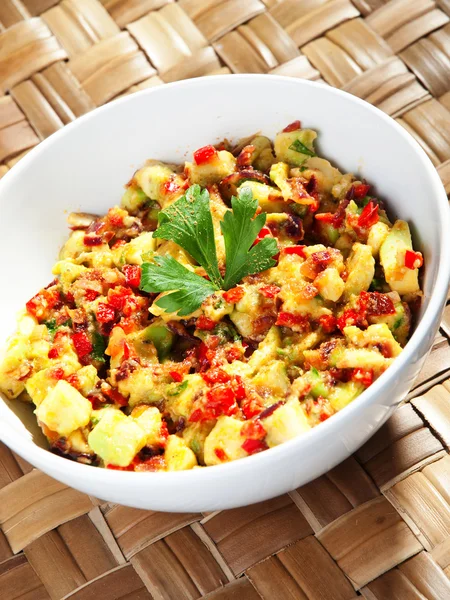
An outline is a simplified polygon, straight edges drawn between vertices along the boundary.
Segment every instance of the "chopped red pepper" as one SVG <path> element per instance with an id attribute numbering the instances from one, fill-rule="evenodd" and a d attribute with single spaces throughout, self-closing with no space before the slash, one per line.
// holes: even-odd
<path id="1" fill-rule="evenodd" d="M 285 254 L 292 255 L 297 255 L 303 258 L 307 258 L 306 257 L 304 250 L 306 246 L 304 245 L 296 245 L 294 246 L 290 246 L 283 249 L 283 253 Z"/>
<path id="2" fill-rule="evenodd" d="M 202 315 L 197 319 L 196 324 L 197 329 L 201 330 L 210 331 L 214 329 L 217 323 L 210 318 L 203 315 Z"/>
<path id="3" fill-rule="evenodd" d="M 337 320 L 337 324 L 339 328 L 342 332 L 345 327 L 350 326 L 356 325 L 360 320 L 360 316 L 354 309 L 349 309 L 344 312 Z"/>
<path id="4" fill-rule="evenodd" d="M 240 446 L 250 455 L 260 452 L 264 450 L 269 449 L 267 443 L 261 440 L 248 439 Z"/>
<path id="5" fill-rule="evenodd" d="M 110 224 L 114 227 L 119 228 L 124 226 L 123 217 L 124 216 L 117 212 L 117 210 L 111 209 L 108 212 L 108 217 Z"/>
<path id="6" fill-rule="evenodd" d="M 96 290 L 90 289 L 86 289 L 84 293 L 85 300 L 88 302 L 91 302 L 95 300 L 100 294 Z"/>
<path id="7" fill-rule="evenodd" d="M 242 358 L 242 354 L 241 350 L 237 347 L 230 347 L 226 352 L 226 357 L 228 362 L 234 362 L 235 360 L 239 360 Z"/>
<path id="8" fill-rule="evenodd" d="M 267 285 L 259 288 L 259 290 L 258 290 L 260 294 L 267 298 L 273 298 L 278 295 L 281 290 L 281 288 L 275 285 Z"/>
<path id="9" fill-rule="evenodd" d="M 126 398 L 115 389 L 113 388 L 108 388 L 110 389 L 105 389 L 104 392 L 113 402 L 119 406 L 127 406 L 128 402 Z"/>
<path id="10" fill-rule="evenodd" d="M 225 292 L 224 291 L 223 297 L 225 301 L 231 304 L 234 304 L 240 301 L 243 297 L 245 293 L 243 288 L 239 287 L 235 287 Z"/>
<path id="11" fill-rule="evenodd" d="M 332 315 L 321 315 L 318 320 L 320 325 L 325 333 L 330 333 L 334 331 L 336 329 L 337 325 L 337 319 Z"/>
<path id="12" fill-rule="evenodd" d="M 272 236 L 272 234 L 271 230 L 267 227 L 263 226 L 265 227 L 262 227 L 256 238 L 255 243 L 268 236 Z"/>
<path id="13" fill-rule="evenodd" d="M 85 246 L 91 247 L 100 245 L 103 243 L 103 239 L 101 235 L 98 235 L 93 233 L 89 233 L 84 236 L 83 242 Z"/>
<path id="14" fill-rule="evenodd" d="M 127 285 L 134 287 L 139 287 L 141 278 L 141 270 L 140 266 L 136 265 L 125 265 L 122 270 L 125 276 Z"/>
<path id="15" fill-rule="evenodd" d="M 245 398 L 240 405 L 242 411 L 246 419 L 250 419 L 257 415 L 259 415 L 264 408 L 261 402 L 260 397 L 255 394 Z"/>
<path id="16" fill-rule="evenodd" d="M 169 371 L 169 374 L 174 381 L 177 382 L 182 382 L 183 378 L 183 376 L 180 372 L 176 371 Z"/>
<path id="17" fill-rule="evenodd" d="M 395 307 L 393 302 L 387 294 L 376 292 L 368 292 L 362 291 L 359 297 L 359 302 L 360 312 L 365 314 L 367 316 L 373 316 L 390 315 L 395 314 Z"/>
<path id="18" fill-rule="evenodd" d="M 267 433 L 265 429 L 259 420 L 251 420 L 253 421 L 248 421 L 243 425 L 241 430 L 240 435 L 246 438 L 252 439 L 259 440 L 263 439 Z"/>
<path id="19" fill-rule="evenodd" d="M 364 208 L 361 214 L 358 219 L 358 226 L 362 228 L 368 228 L 378 222 L 379 218 L 378 209 L 378 205 L 371 201 L 364 207 Z"/>
<path id="20" fill-rule="evenodd" d="M 309 323 L 308 317 L 301 315 L 295 315 L 291 313 L 287 312 L 279 312 L 277 320 L 275 325 L 279 326 L 283 326 L 291 328 L 298 327 L 303 329 L 308 327 Z"/>
<path id="21" fill-rule="evenodd" d="M 62 368 L 58 367 L 53 369 L 52 369 L 50 374 L 53 379 L 60 380 L 64 378 L 64 371 Z"/>
<path id="22" fill-rule="evenodd" d="M 315 219 L 322 222 L 329 223 L 333 223 L 334 219 L 335 213 L 325 212 L 326 213 L 321 213 L 315 214 Z"/>
<path id="23" fill-rule="evenodd" d="M 369 387 L 373 382 L 374 378 L 374 374 L 372 369 L 354 368 L 351 377 L 353 381 L 361 383 L 366 387 Z"/>
<path id="24" fill-rule="evenodd" d="M 283 130 L 283 132 L 290 132 L 295 131 L 301 129 L 301 124 L 300 120 L 295 120 L 295 121 L 286 126 Z"/>
<path id="25" fill-rule="evenodd" d="M 98 322 L 103 323 L 114 321 L 116 317 L 116 313 L 115 309 L 111 305 L 104 303 L 99 303 L 97 306 L 96 317 Z"/>
<path id="26" fill-rule="evenodd" d="M 224 384 L 218 384 L 207 393 L 207 407 L 215 419 L 222 414 L 229 415 L 236 411 L 235 400 L 235 395 L 232 389 Z"/>
<path id="27" fill-rule="evenodd" d="M 421 253 L 410 250 L 406 250 L 405 255 L 405 259 L 404 263 L 407 268 L 412 270 L 420 268 L 423 264 L 423 257 Z"/>
<path id="28" fill-rule="evenodd" d="M 163 184 L 163 193 L 166 194 L 170 194 L 175 192 L 179 190 L 180 186 L 171 178 Z"/>
<path id="29" fill-rule="evenodd" d="M 232 385 L 236 400 L 240 401 L 247 397 L 245 386 L 242 379 L 239 375 L 236 375 L 235 377 Z"/>
<path id="30" fill-rule="evenodd" d="M 200 165 L 209 162 L 213 158 L 217 156 L 217 152 L 213 145 L 207 145 L 195 151 L 193 155 L 196 165 Z"/>
<path id="31" fill-rule="evenodd" d="M 228 458 L 225 452 L 222 448 L 215 448 L 214 451 L 215 454 L 220 461 L 226 461 Z"/>
<path id="32" fill-rule="evenodd" d="M 108 303 L 116 309 L 121 311 L 124 307 L 127 297 L 132 296 L 132 291 L 130 288 L 126 288 L 121 286 L 119 286 L 110 289 L 108 293 Z"/>
<path id="33" fill-rule="evenodd" d="M 353 186 L 353 190 L 354 198 L 360 199 L 366 197 L 370 189 L 371 186 L 367 184 L 359 184 Z"/>
<path id="34" fill-rule="evenodd" d="M 226 372 L 219 368 L 211 369 L 201 374 L 203 378 L 208 384 L 226 383 L 230 381 L 231 377 Z"/>
<path id="35" fill-rule="evenodd" d="M 93 348 L 88 336 L 86 332 L 72 333 L 72 339 L 77 355 L 81 358 L 91 353 Z"/>
<path id="36" fill-rule="evenodd" d="M 122 246 L 126 245 L 126 241 L 123 239 L 119 239 L 112 245 L 111 250 L 114 250 Z"/>
<path id="37" fill-rule="evenodd" d="M 55 359 L 59 357 L 59 349 L 58 347 L 54 345 L 49 351 L 48 354 L 48 358 L 51 359 Z"/>

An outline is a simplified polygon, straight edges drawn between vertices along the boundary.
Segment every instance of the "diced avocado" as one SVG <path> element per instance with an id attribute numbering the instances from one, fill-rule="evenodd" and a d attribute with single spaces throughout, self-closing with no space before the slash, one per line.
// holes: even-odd
<path id="1" fill-rule="evenodd" d="M 269 213 L 277 213 L 286 211 L 287 205 L 279 189 L 256 181 L 246 181 L 238 187 L 238 192 L 244 188 L 250 188 L 254 197 L 257 201 L 262 211 Z"/>
<path id="2" fill-rule="evenodd" d="M 326 384 L 324 378 L 324 374 L 316 369 L 312 368 L 306 373 L 305 377 L 310 380 L 311 386 L 311 393 L 314 398 L 321 396 L 327 398 L 330 392 L 330 386 Z"/>
<path id="3" fill-rule="evenodd" d="M 66 436 L 76 429 L 86 426 L 89 422 L 92 410 L 92 404 L 77 390 L 64 380 L 59 380 L 55 387 L 50 391 L 35 411 L 39 421 L 43 423 L 52 431 L 56 432 L 62 436 Z"/>
<path id="4" fill-rule="evenodd" d="M 397 342 L 402 345 L 406 343 L 410 328 L 411 320 L 410 309 L 406 303 L 398 302 L 394 302 L 395 314 L 389 315 L 373 316 L 369 317 L 369 323 L 384 323 L 388 326 Z"/>
<path id="5" fill-rule="evenodd" d="M 373 279 L 375 271 L 375 261 L 372 255 L 372 250 L 370 246 L 364 244 L 354 243 L 351 253 L 346 262 L 347 274 L 343 296 L 344 301 L 348 301 L 353 294 L 358 295 L 362 291 L 367 291 L 369 288 Z"/>
<path id="6" fill-rule="evenodd" d="M 146 442 L 147 434 L 132 418 L 125 415 L 119 410 L 105 411 L 98 423 L 89 434 L 88 439 L 89 445 L 96 454 L 107 464 L 112 464 L 118 466 L 125 467 L 129 465 L 137 453 L 142 449 Z"/>
<path id="7" fill-rule="evenodd" d="M 194 184 L 196 183 L 204 187 L 212 184 L 217 183 L 235 171 L 236 163 L 235 157 L 228 151 L 223 150 L 218 152 L 216 156 L 209 160 L 209 161 L 199 165 L 187 162 L 185 164 L 185 170 L 191 183 Z"/>
<path id="8" fill-rule="evenodd" d="M 122 197 L 121 202 L 121 207 L 126 210 L 130 212 L 134 212 L 141 208 L 144 203 L 148 200 L 148 198 L 144 191 L 138 187 L 132 186 L 128 187 Z"/>
<path id="9" fill-rule="evenodd" d="M 204 460 L 206 465 L 214 465 L 229 461 L 234 460 L 247 456 L 246 451 L 242 448 L 245 438 L 241 436 L 241 432 L 244 422 L 228 416 L 221 416 L 212 430 L 206 438 L 204 446 Z"/>
<path id="10" fill-rule="evenodd" d="M 143 192 L 148 198 L 160 202 L 164 197 L 163 185 L 174 175 L 174 172 L 170 166 L 157 161 L 152 164 L 148 165 L 137 171 L 134 177 Z"/>
<path id="11" fill-rule="evenodd" d="M 333 387 L 329 396 L 328 395 L 328 400 L 335 411 L 339 411 L 347 405 L 363 392 L 365 388 L 362 384 L 352 381 L 340 383 Z"/>
<path id="12" fill-rule="evenodd" d="M 183 438 L 181 438 L 175 435 L 170 435 L 168 438 L 165 450 L 165 455 L 164 455 L 168 471 L 174 471 L 191 469 L 198 464 L 195 453 L 187 446 Z"/>
<path id="13" fill-rule="evenodd" d="M 316 221 L 315 227 L 316 227 L 318 235 L 319 235 L 326 245 L 334 245 L 340 236 L 340 232 L 338 228 L 334 227 L 333 223 L 329 223 L 322 221 Z"/>
<path id="14" fill-rule="evenodd" d="M 298 400 L 288 400 L 285 404 L 276 409 L 271 415 L 261 421 L 262 425 L 267 431 L 266 440 L 267 446 L 272 447 L 278 445 L 303 433 L 309 430 L 310 426 L 306 415 Z"/>
<path id="15" fill-rule="evenodd" d="M 346 348 L 342 350 L 339 358 L 336 362 L 336 367 L 340 369 L 351 368 L 376 369 L 380 369 L 384 368 L 390 364 L 390 359 L 386 359 L 381 353 L 376 350 L 372 350 L 364 348 Z"/>
<path id="16" fill-rule="evenodd" d="M 162 362 L 169 354 L 173 344 L 175 336 L 164 324 L 162 320 L 157 320 L 146 328 L 143 333 L 144 339 L 153 343 L 157 351 L 160 362 Z"/>
<path id="17" fill-rule="evenodd" d="M 307 159 L 315 155 L 313 143 L 317 136 L 315 131 L 307 129 L 302 129 L 289 132 L 281 132 L 276 135 L 274 143 L 275 154 L 277 159 L 291 165 L 298 166 L 302 165 Z"/>
<path id="18" fill-rule="evenodd" d="M 381 246 L 380 251 L 380 261 L 383 266 L 386 280 L 392 290 L 397 292 L 402 295 L 419 291 L 418 273 L 418 269 L 410 269 L 405 266 L 405 252 L 413 249 L 409 226 L 405 221 L 397 220 Z"/>

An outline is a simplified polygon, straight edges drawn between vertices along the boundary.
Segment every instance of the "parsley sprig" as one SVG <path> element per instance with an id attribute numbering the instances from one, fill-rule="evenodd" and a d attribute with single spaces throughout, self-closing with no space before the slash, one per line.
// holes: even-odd
<path id="1" fill-rule="evenodd" d="M 237 197 L 232 197 L 232 211 L 228 210 L 220 224 L 225 244 L 226 268 L 224 278 L 220 272 L 217 258 L 215 238 L 208 191 L 197 185 L 192 185 L 183 196 L 159 214 L 159 226 L 153 237 L 173 241 L 191 255 L 207 274 L 207 279 L 191 271 L 170 256 L 156 256 L 151 263 L 147 262 L 142 265 L 141 288 L 144 292 L 153 293 L 169 292 L 157 300 L 156 304 L 168 312 L 175 312 L 182 316 L 186 316 L 197 310 L 208 296 L 221 289 L 228 290 L 240 282 L 244 276 L 266 270 L 276 264 L 272 257 L 279 251 L 275 239 L 266 237 L 253 246 L 256 239 L 266 220 L 266 216 L 263 212 L 254 219 L 258 204 L 249 188 L 243 188 Z"/>

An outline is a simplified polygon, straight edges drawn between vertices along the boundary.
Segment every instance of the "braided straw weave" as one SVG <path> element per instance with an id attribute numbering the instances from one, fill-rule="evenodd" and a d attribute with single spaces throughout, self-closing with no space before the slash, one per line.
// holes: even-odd
<path id="1" fill-rule="evenodd" d="M 289 494 L 254 506 L 209 514 L 162 514 L 106 504 L 59 484 L 0 446 L 0 598 L 4 600 L 169 600 L 205 598 L 212 600 L 350 600 L 360 596 L 369 600 L 450 599 L 450 324 L 450 303 L 430 356 L 412 393 L 391 419 L 359 452 L 324 476 Z M 362 97 L 398 120 L 426 150 L 450 193 L 450 0 L 114 0 L 0 0 L 0 177 L 40 141 L 79 116 L 119 96 L 180 79 L 219 73 L 274 73 L 322 81 Z"/>

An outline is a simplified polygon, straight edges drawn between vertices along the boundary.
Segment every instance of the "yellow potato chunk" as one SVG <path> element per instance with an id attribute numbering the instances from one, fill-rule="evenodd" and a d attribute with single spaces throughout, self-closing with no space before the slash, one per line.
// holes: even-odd
<path id="1" fill-rule="evenodd" d="M 381 221 L 379 221 L 370 227 L 367 243 L 371 247 L 373 256 L 376 257 L 378 256 L 380 249 L 388 234 L 390 230 L 389 226 Z"/>
<path id="2" fill-rule="evenodd" d="M 246 451 L 241 447 L 245 440 L 241 434 L 241 430 L 245 422 L 226 416 L 220 416 L 211 432 L 206 438 L 204 446 L 204 460 L 206 465 L 214 465 L 244 457 L 248 455 Z M 221 459 L 222 451 L 224 454 L 224 460 Z"/>
<path id="3" fill-rule="evenodd" d="M 410 269 L 405 266 L 405 251 L 413 249 L 410 231 L 408 225 L 405 221 L 397 220 L 381 246 L 380 251 L 380 262 L 384 269 L 385 277 L 388 284 L 392 290 L 397 292 L 401 295 L 416 292 L 420 290 L 418 279 L 418 269 Z"/>
<path id="4" fill-rule="evenodd" d="M 223 150 L 218 152 L 216 157 L 202 164 L 198 165 L 194 163 L 186 162 L 185 166 L 185 170 L 191 183 L 200 185 L 203 187 L 219 182 L 227 176 L 234 172 L 236 165 L 236 159 L 230 152 Z"/>
<path id="5" fill-rule="evenodd" d="M 162 443 L 161 432 L 162 416 L 159 410 L 155 407 L 140 407 L 136 409 L 138 413 L 136 417 L 133 410 L 132 416 L 136 422 L 143 430 L 146 434 L 146 445 L 151 446 Z"/>
<path id="6" fill-rule="evenodd" d="M 345 285 L 337 269 L 333 267 L 328 267 L 314 279 L 314 283 L 322 297 L 326 300 L 337 302 L 343 293 Z"/>
<path id="7" fill-rule="evenodd" d="M 67 436 L 73 431 L 88 424 L 92 410 L 92 405 L 81 393 L 64 380 L 60 380 L 42 401 L 36 410 L 37 418 L 51 430 L 63 436 Z"/>
<path id="8" fill-rule="evenodd" d="M 187 446 L 183 438 L 181 438 L 175 435 L 170 435 L 168 438 L 165 450 L 165 459 L 168 471 L 175 471 L 191 469 L 198 464 L 195 453 Z"/>
<path id="9" fill-rule="evenodd" d="M 353 294 L 357 295 L 362 291 L 367 291 L 373 279 L 375 271 L 375 262 L 372 253 L 371 247 L 367 245 L 359 243 L 355 243 L 352 248 L 351 254 L 347 260 L 346 265 L 348 274 L 344 289 L 343 298 L 347 302 Z"/>
<path id="10" fill-rule="evenodd" d="M 267 432 L 266 441 L 269 447 L 276 446 L 309 430 L 310 428 L 306 415 L 298 400 L 292 399 L 282 406 L 278 408 L 268 417 L 262 421 L 262 423 Z"/>

